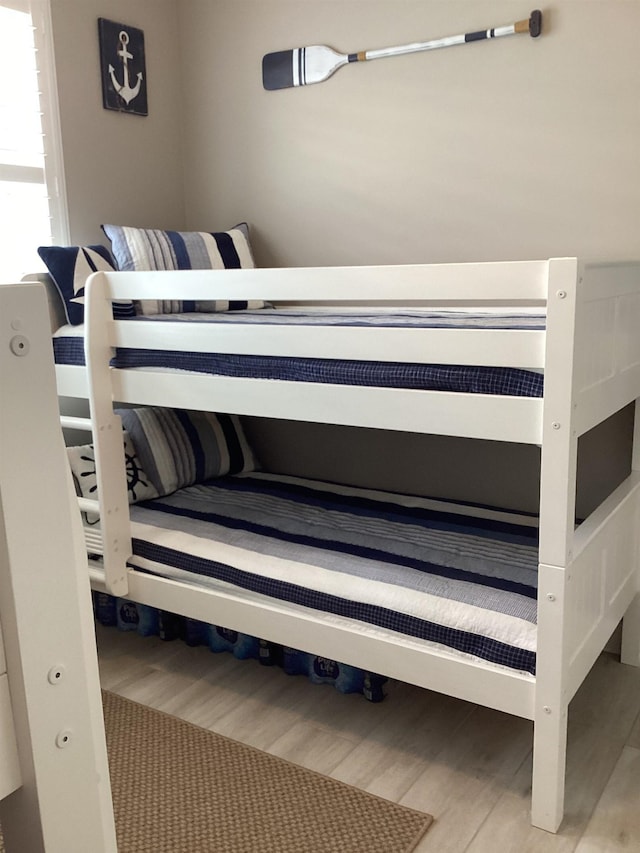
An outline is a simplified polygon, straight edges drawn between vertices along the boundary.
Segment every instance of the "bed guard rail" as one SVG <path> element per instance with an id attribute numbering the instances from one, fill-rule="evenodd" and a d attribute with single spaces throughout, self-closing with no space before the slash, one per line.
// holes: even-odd
<path id="1" fill-rule="evenodd" d="M 264 300 L 280 304 L 310 302 L 418 305 L 462 303 L 475 304 L 520 304 L 545 305 L 548 296 L 549 260 L 532 261 L 356 266 L 255 268 L 206 270 L 161 270 L 141 272 L 97 272 L 88 278 L 85 307 L 93 300 L 173 300 L 177 298 L 195 300 Z"/>

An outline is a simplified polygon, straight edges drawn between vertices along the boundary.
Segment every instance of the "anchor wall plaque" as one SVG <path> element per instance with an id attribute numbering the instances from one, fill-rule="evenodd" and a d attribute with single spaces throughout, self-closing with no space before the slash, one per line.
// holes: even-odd
<path id="1" fill-rule="evenodd" d="M 104 108 L 144 116 L 148 115 L 146 74 L 144 44 L 144 35 L 142 30 L 99 17 L 98 22 L 103 102 Z"/>

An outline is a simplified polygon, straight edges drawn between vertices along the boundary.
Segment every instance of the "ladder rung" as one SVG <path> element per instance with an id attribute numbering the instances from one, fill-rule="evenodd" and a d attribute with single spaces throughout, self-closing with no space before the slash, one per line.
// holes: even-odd
<path id="1" fill-rule="evenodd" d="M 77 498 L 79 507 L 83 511 L 88 512 L 92 512 L 99 515 L 100 513 L 100 506 L 98 500 L 91 499 L 78 496 Z"/>
<path id="2" fill-rule="evenodd" d="M 61 415 L 60 418 L 61 424 L 63 428 L 77 429 L 92 432 L 93 428 L 91 419 L 87 418 L 72 416 Z"/>
<path id="3" fill-rule="evenodd" d="M 85 544 L 89 552 L 100 555 L 103 555 L 103 543 L 101 531 L 98 529 L 90 529 L 85 527 L 84 532 Z"/>
<path id="4" fill-rule="evenodd" d="M 88 565 L 90 579 L 95 585 L 96 581 L 101 587 L 105 588 L 104 569 L 103 561 L 97 561 L 91 559 L 87 561 Z"/>

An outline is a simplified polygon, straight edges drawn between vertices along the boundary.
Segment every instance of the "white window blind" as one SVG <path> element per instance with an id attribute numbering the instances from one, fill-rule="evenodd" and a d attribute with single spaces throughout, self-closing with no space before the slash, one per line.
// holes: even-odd
<path id="1" fill-rule="evenodd" d="M 36 253 L 38 245 L 68 244 L 68 225 L 65 199 L 49 0 L 0 0 L 0 30 L 2 47 L 0 51 L 0 282 L 19 281 L 23 275 L 44 268 Z"/>

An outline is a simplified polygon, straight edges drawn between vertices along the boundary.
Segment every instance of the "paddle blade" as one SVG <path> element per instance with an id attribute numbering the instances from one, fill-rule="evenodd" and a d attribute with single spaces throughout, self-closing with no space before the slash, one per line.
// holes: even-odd
<path id="1" fill-rule="evenodd" d="M 275 90 L 292 87 L 299 84 L 294 83 L 294 54 L 298 52 L 297 50 L 287 50 L 264 55 L 262 64 L 263 86 L 266 90 Z"/>
<path id="2" fill-rule="evenodd" d="M 340 67 L 349 61 L 349 57 L 338 53 L 327 46 L 315 45 L 296 49 L 276 52 L 265 55 L 262 62 L 263 85 L 266 90 L 274 90 L 316 83 L 324 81 Z"/>

